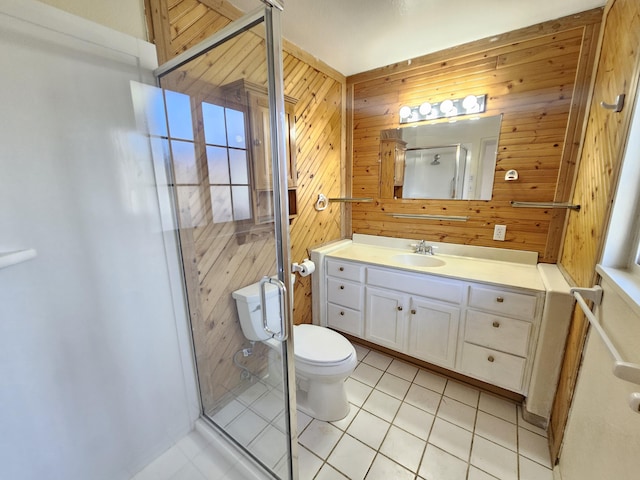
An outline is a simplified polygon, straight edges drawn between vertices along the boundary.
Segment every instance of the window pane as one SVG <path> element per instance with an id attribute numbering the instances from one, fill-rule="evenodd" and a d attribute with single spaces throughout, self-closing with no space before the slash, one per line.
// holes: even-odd
<path id="1" fill-rule="evenodd" d="M 173 156 L 173 161 L 175 178 L 175 182 L 181 184 L 195 184 L 199 183 L 196 165 L 194 144 L 191 142 L 172 140 L 171 145 Z"/>
<path id="2" fill-rule="evenodd" d="M 233 204 L 233 214 L 234 220 L 243 220 L 251 218 L 251 212 L 249 190 L 248 186 L 232 186 Z"/>
<path id="3" fill-rule="evenodd" d="M 245 128 L 244 113 L 240 111 L 227 108 L 226 111 L 226 120 L 228 144 L 231 147 L 242 148 L 242 149 L 246 148 L 245 139 Z"/>
<path id="4" fill-rule="evenodd" d="M 224 107 L 203 102 L 202 107 L 203 121 L 204 125 L 205 141 L 208 144 L 223 145 L 227 145 L 225 128 L 224 111 Z"/>
<path id="5" fill-rule="evenodd" d="M 227 186 L 210 186 L 213 219 L 213 223 L 219 223 L 232 221 L 231 201 L 230 188 Z"/>
<path id="6" fill-rule="evenodd" d="M 242 184 L 247 185 L 249 184 L 248 177 L 247 158 L 245 150 L 239 150 L 229 149 L 229 156 L 231 176 L 231 184 Z"/>
<path id="7" fill-rule="evenodd" d="M 191 110 L 190 97 L 187 95 L 167 90 L 165 90 L 165 99 L 166 103 L 169 127 L 169 133 L 171 137 L 189 140 L 193 140 L 193 126 Z"/>
<path id="8" fill-rule="evenodd" d="M 229 184 L 229 171 L 227 157 L 227 149 L 222 147 L 215 147 L 207 146 L 206 148 L 209 173 L 209 184 Z"/>

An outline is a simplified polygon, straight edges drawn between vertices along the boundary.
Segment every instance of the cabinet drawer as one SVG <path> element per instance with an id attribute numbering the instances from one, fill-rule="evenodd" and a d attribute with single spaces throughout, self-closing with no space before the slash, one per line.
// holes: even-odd
<path id="1" fill-rule="evenodd" d="M 464 337 L 465 341 L 469 342 L 521 356 L 526 356 L 529 339 L 531 324 L 528 322 L 470 310 L 468 310 Z"/>
<path id="2" fill-rule="evenodd" d="M 512 292 L 473 285 L 470 287 L 469 302 L 469 306 L 476 308 L 509 316 L 514 316 L 525 319 L 533 319 L 536 311 L 537 296 L 529 294 Z"/>
<path id="3" fill-rule="evenodd" d="M 462 371 L 472 376 L 511 390 L 517 391 L 521 391 L 525 362 L 524 358 L 471 344 L 465 342 L 463 348 L 461 366 Z"/>
<path id="4" fill-rule="evenodd" d="M 432 276 L 420 274 L 413 274 L 397 273 L 393 271 L 367 268 L 367 284 L 391 289 L 451 303 L 459 304 L 463 301 L 464 287 L 464 283 L 444 279 Z"/>
<path id="5" fill-rule="evenodd" d="M 333 259 L 333 260 L 327 259 L 326 265 L 327 269 L 327 275 L 339 278 L 350 280 L 357 282 L 361 282 L 364 268 L 362 265 L 345 262 Z"/>
<path id="6" fill-rule="evenodd" d="M 328 304 L 327 319 L 327 325 L 338 330 L 360 337 L 363 337 L 364 333 L 362 317 L 362 312 L 330 303 Z"/>
<path id="7" fill-rule="evenodd" d="M 359 284 L 354 283 L 330 277 L 327 280 L 327 298 L 328 302 L 358 310 L 362 310 L 363 287 Z"/>

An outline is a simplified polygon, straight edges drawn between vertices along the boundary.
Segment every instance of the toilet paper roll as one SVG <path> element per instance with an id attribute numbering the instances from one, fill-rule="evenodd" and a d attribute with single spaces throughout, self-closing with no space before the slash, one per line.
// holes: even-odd
<path id="1" fill-rule="evenodd" d="M 305 259 L 300 265 L 299 263 L 299 272 L 302 277 L 305 277 L 312 274 L 315 270 L 315 263 L 309 259 Z"/>

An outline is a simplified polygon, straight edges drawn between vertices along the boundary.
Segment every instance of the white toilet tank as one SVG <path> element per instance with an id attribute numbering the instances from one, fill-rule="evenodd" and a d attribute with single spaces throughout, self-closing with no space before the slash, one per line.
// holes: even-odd
<path id="1" fill-rule="evenodd" d="M 235 299 L 237 307 L 239 319 L 244 336 L 249 340 L 256 341 L 263 341 L 272 337 L 264 331 L 260 302 L 260 283 L 256 282 L 233 292 L 231 296 Z M 275 285 L 267 283 L 265 287 L 265 299 L 266 305 L 267 323 L 270 330 L 275 332 L 279 332 L 281 327 L 280 312 L 280 298 L 278 294 L 278 289 Z M 291 287 L 293 286 L 294 276 L 291 277 Z M 293 288 L 289 289 L 292 295 Z"/>

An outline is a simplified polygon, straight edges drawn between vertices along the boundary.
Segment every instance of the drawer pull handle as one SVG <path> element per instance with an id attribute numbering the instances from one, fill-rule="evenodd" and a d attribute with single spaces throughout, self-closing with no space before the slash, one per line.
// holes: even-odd
<path id="1" fill-rule="evenodd" d="M 490 362 L 493 363 L 495 359 L 494 358 L 493 356 L 490 356 L 486 359 Z"/>
<path id="2" fill-rule="evenodd" d="M 340 315 L 343 316 L 345 315 L 345 312 L 344 311 L 340 311 Z"/>
<path id="3" fill-rule="evenodd" d="M 344 285 L 340 285 L 339 289 L 340 288 L 342 290 L 344 290 L 345 286 L 344 288 Z"/>
<path id="4" fill-rule="evenodd" d="M 502 303 L 504 302 L 504 298 L 502 297 L 497 297 L 496 300 L 498 303 Z"/>
<path id="5" fill-rule="evenodd" d="M 344 271 L 344 267 L 339 267 L 339 271 L 342 272 Z"/>
<path id="6" fill-rule="evenodd" d="M 495 320 L 492 324 L 493 327 L 498 328 L 500 327 L 500 322 L 496 321 Z"/>
<path id="7" fill-rule="evenodd" d="M 398 311 L 402 311 L 403 309 L 403 307 L 402 306 L 398 306 L 397 309 Z"/>
<path id="8" fill-rule="evenodd" d="M 411 312 L 411 314 L 416 314 L 417 313 L 415 309 L 412 309 Z"/>

